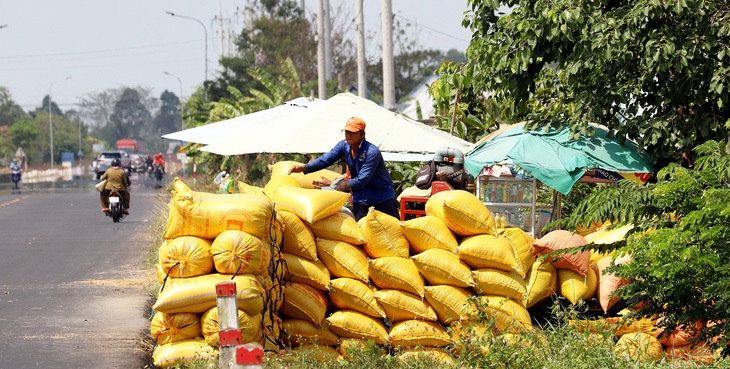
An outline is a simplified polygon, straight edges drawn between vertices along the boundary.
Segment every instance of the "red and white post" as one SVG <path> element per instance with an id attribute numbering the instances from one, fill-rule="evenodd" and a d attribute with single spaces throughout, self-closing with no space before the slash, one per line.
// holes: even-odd
<path id="1" fill-rule="evenodd" d="M 238 314 L 236 284 L 232 281 L 225 281 L 216 284 L 216 299 L 218 311 L 219 331 L 219 368 L 224 369 L 235 369 L 236 347 L 242 344 L 242 336 L 239 325 Z"/>

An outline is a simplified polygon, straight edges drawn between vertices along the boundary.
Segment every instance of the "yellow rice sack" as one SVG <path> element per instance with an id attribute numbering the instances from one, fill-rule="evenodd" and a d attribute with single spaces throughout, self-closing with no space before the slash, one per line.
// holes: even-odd
<path id="1" fill-rule="evenodd" d="M 465 236 L 469 236 L 479 234 L 496 234 L 496 228 L 494 220 L 489 210 L 475 195 L 467 191 L 461 190 L 452 190 L 439 192 L 431 196 L 427 201 L 425 207 L 426 214 L 435 216 L 443 220 L 449 228 L 458 235 Z"/>
<path id="2" fill-rule="evenodd" d="M 375 298 L 376 288 L 368 285 L 359 280 L 348 278 L 338 278 L 330 281 L 329 290 L 329 297 L 333 305 L 341 309 L 347 309 L 357 311 L 367 315 L 379 318 L 386 318 L 385 311 Z"/>
<path id="3" fill-rule="evenodd" d="M 515 258 L 519 269 L 515 269 L 524 277 L 532 265 L 536 258 L 533 245 L 535 240 L 531 235 L 520 228 L 505 228 L 500 232 L 500 236 L 506 237 L 511 243 L 514 249 Z"/>
<path id="4" fill-rule="evenodd" d="M 266 184 L 264 188 L 264 193 L 270 196 L 274 193 L 277 188 L 281 186 L 290 186 L 297 187 L 301 188 L 302 187 L 299 182 L 294 178 L 288 175 L 273 175 L 269 181 Z"/>
<path id="5" fill-rule="evenodd" d="M 190 362 L 194 360 L 211 360 L 218 357 L 218 350 L 210 346 L 202 337 L 188 340 L 169 343 L 157 346 L 154 350 L 152 356 L 155 367 L 164 368 L 171 367 L 181 363 Z"/>
<path id="6" fill-rule="evenodd" d="M 450 251 L 439 249 L 430 249 L 411 257 L 415 264 L 418 270 L 430 284 L 434 285 L 445 284 L 460 287 L 473 287 L 475 283 L 469 266 L 459 259 L 457 255 Z"/>
<path id="7" fill-rule="evenodd" d="M 286 270 L 284 274 L 284 279 L 289 281 L 307 284 L 315 288 L 326 291 L 330 281 L 330 270 L 320 261 L 314 261 L 298 256 L 290 254 L 282 253 L 286 266 Z"/>
<path id="8" fill-rule="evenodd" d="M 354 245 L 360 245 L 366 242 L 362 231 L 353 217 L 343 212 L 338 212 L 327 217 L 310 224 L 310 228 L 316 237 L 325 239 L 345 242 Z"/>
<path id="9" fill-rule="evenodd" d="M 579 273 L 572 270 L 564 269 L 557 269 L 559 290 L 559 294 L 567 299 L 573 304 L 577 304 L 579 301 L 589 299 L 595 296 L 597 289 L 597 279 L 596 274 L 592 268 L 589 268 L 585 276 L 580 275 Z"/>
<path id="10" fill-rule="evenodd" d="M 327 190 L 322 190 L 301 188 L 290 186 L 280 186 L 274 192 L 273 199 L 278 209 L 288 210 L 298 215 L 301 219 L 310 224 L 314 222 L 325 218 L 338 212 L 345 205 L 349 198 L 349 194 L 344 192 Z"/>
<path id="11" fill-rule="evenodd" d="M 554 266 L 546 260 L 536 260 L 532 265 L 525 279 L 527 283 L 527 299 L 524 304 L 528 308 L 534 305 L 538 302 L 556 293 L 558 289 L 558 281 L 557 272 Z"/>
<path id="12" fill-rule="evenodd" d="M 404 291 L 413 293 L 419 296 L 423 297 L 425 292 L 424 289 L 425 283 L 424 279 L 418 271 L 413 260 L 405 258 L 393 257 L 382 257 L 384 258 L 372 259 L 369 262 L 369 275 L 373 283 L 380 288 L 391 289 L 399 289 Z"/>
<path id="13" fill-rule="evenodd" d="M 239 181 L 237 183 L 238 191 L 241 194 L 243 194 L 264 195 L 264 189 L 261 187 L 250 185 L 246 183 Z"/>
<path id="14" fill-rule="evenodd" d="M 204 275 L 213 272 L 214 268 L 214 263 L 213 258 L 210 253 L 211 241 L 197 237 L 189 236 L 183 236 L 168 240 L 164 240 L 158 251 L 158 262 L 159 270 L 163 277 L 168 276 L 171 278 L 184 278 Z"/>
<path id="15" fill-rule="evenodd" d="M 293 282 L 304 283 L 321 290 L 326 290 L 329 284 L 331 277 L 330 272 L 322 262 L 309 260 L 299 256 L 283 253 L 282 254 L 286 266 L 285 279 Z"/>
<path id="16" fill-rule="evenodd" d="M 410 348 L 399 351 L 397 357 L 398 361 L 406 363 L 416 363 L 419 365 L 426 363 L 430 363 L 435 365 L 435 367 L 441 367 L 448 368 L 455 364 L 454 360 L 448 352 L 444 349 L 436 347 L 423 347 L 421 348 Z"/>
<path id="17" fill-rule="evenodd" d="M 422 298 L 414 294 L 400 290 L 392 289 L 381 289 L 374 293 L 374 297 L 384 309 L 386 318 L 390 321 L 395 322 L 414 319 L 420 320 L 437 321 L 437 316 L 436 311 Z"/>
<path id="18" fill-rule="evenodd" d="M 250 315 L 260 314 L 263 310 L 263 302 L 264 292 L 260 281 L 256 276 L 249 274 L 236 275 L 232 280 L 231 275 L 225 275 L 215 273 L 201 276 L 185 278 L 168 279 L 158 295 L 156 303 L 152 306 L 153 310 L 169 313 L 189 312 L 194 313 L 202 313 L 216 305 L 216 283 L 233 280 L 236 284 L 237 301 L 238 307 Z"/>
<path id="19" fill-rule="evenodd" d="M 478 306 L 483 309 L 487 316 L 494 319 L 496 328 L 503 332 L 516 333 L 522 333 L 533 328 L 529 313 L 523 304 L 517 301 L 502 296 L 484 295 L 479 298 Z"/>
<path id="20" fill-rule="evenodd" d="M 151 337 L 158 345 L 187 340 L 195 338 L 201 335 L 201 328 L 198 314 L 192 313 L 181 313 L 167 314 L 157 311 L 153 317 L 150 324 Z"/>
<path id="21" fill-rule="evenodd" d="M 216 270 L 222 274 L 250 274 L 259 275 L 267 273 L 269 265 L 271 261 L 272 251 L 269 246 L 265 244 L 259 239 L 243 231 L 231 230 L 227 230 L 218 235 L 211 245 L 210 251 L 213 256 Z"/>
<path id="22" fill-rule="evenodd" d="M 317 238 L 317 248 L 319 257 L 330 272 L 331 276 L 353 278 L 365 282 L 369 282 L 368 265 L 368 259 L 364 252 L 360 249 L 348 243 L 329 239 Z"/>
<path id="23" fill-rule="evenodd" d="M 496 269 L 477 269 L 472 271 L 476 285 L 475 290 L 484 295 L 492 295 L 505 296 L 521 302 L 526 299 L 527 292 L 525 280 L 518 274 L 514 271 L 509 272 Z"/>
<path id="24" fill-rule="evenodd" d="M 240 194 L 214 194 L 193 191 L 178 178 L 176 178 L 170 204 L 170 210 L 164 235 L 168 239 L 184 236 L 194 236 L 206 239 L 213 239 L 225 230 L 234 229 L 246 232 L 258 238 L 268 237 L 273 211 L 273 203 L 269 198 L 260 195 Z"/>
<path id="25" fill-rule="evenodd" d="M 662 345 L 657 338 L 649 334 L 641 332 L 623 334 L 614 347 L 614 352 L 620 357 L 627 357 L 633 362 L 656 362 L 660 361 L 663 355 L 663 349 Z"/>
<path id="26" fill-rule="evenodd" d="M 429 249 L 438 248 L 450 251 L 456 250 L 458 246 L 458 242 L 453 234 L 444 221 L 437 217 L 428 215 L 401 222 L 401 231 L 409 242 L 411 249 L 414 254 L 420 253 Z"/>
<path id="27" fill-rule="evenodd" d="M 392 346 L 396 348 L 433 347 L 446 347 L 450 342 L 450 337 L 443 327 L 436 322 L 415 320 L 407 320 L 395 323 L 391 327 L 389 334 L 389 340 Z"/>
<path id="28" fill-rule="evenodd" d="M 294 355 L 297 357 L 292 359 L 294 360 L 310 362 L 312 360 L 322 363 L 336 363 L 343 359 L 335 348 L 328 346 L 307 344 L 294 347 L 289 351 L 285 352 L 284 360 L 287 360 L 289 355 Z"/>
<path id="29" fill-rule="evenodd" d="M 285 286 L 284 295 L 285 299 L 279 312 L 282 315 L 291 318 L 306 320 L 318 326 L 322 323 L 325 316 L 328 300 L 325 292 L 303 283 L 289 283 Z"/>
<path id="30" fill-rule="evenodd" d="M 516 271 L 522 276 L 527 272 L 523 271 L 515 255 L 515 250 L 513 245 L 507 237 L 484 234 L 465 237 L 456 250 L 456 253 L 460 259 L 472 268 L 477 269 L 487 268 L 498 269 L 506 271 Z"/>
<path id="31" fill-rule="evenodd" d="M 281 216 L 284 225 L 282 247 L 283 252 L 299 256 L 311 260 L 318 261 L 315 238 L 310 228 L 305 224 L 303 220 L 294 213 L 289 211 L 280 211 L 276 212 Z"/>
<path id="32" fill-rule="evenodd" d="M 437 286 L 427 286 L 425 295 L 426 299 L 436 312 L 440 323 L 448 326 L 453 322 L 465 319 L 469 319 L 476 316 L 478 312 L 475 306 L 468 299 L 474 295 L 474 293 L 464 288 L 446 285 L 439 285 Z"/>
<path id="33" fill-rule="evenodd" d="M 339 344 L 339 337 L 326 326 L 317 326 L 308 321 L 299 319 L 285 319 L 282 324 L 282 330 L 281 335 L 284 342 L 290 345 L 307 345 L 314 344 L 324 346 L 333 346 Z"/>
<path id="34" fill-rule="evenodd" d="M 293 173 L 289 175 L 300 183 L 301 187 L 311 189 L 315 188 L 312 182 L 315 181 L 322 181 L 322 177 L 323 177 L 331 181 L 338 177 L 342 177 L 343 175 L 334 171 L 326 169 L 323 169 L 318 171 L 306 174 L 302 173 Z M 304 164 L 294 161 L 280 161 L 272 165 L 269 165 L 272 177 L 276 175 L 287 175 L 292 166 Z"/>
<path id="35" fill-rule="evenodd" d="M 380 320 L 358 312 L 349 310 L 340 310 L 332 313 L 326 320 L 329 325 L 331 330 L 341 338 L 354 338 L 367 340 L 371 340 L 377 344 L 385 344 L 388 340 L 388 334 L 384 323 Z"/>
<path id="36" fill-rule="evenodd" d="M 242 343 L 247 343 L 252 342 L 263 343 L 262 323 L 263 315 L 259 314 L 252 316 L 239 309 L 237 312 L 239 325 L 242 336 Z M 220 329 L 219 322 L 219 315 L 218 308 L 214 307 L 203 313 L 200 317 L 200 325 L 202 328 L 202 334 L 207 343 L 214 347 L 219 347 L 219 333 Z"/>
<path id="37" fill-rule="evenodd" d="M 409 257 L 409 242 L 401 230 L 400 221 L 394 217 L 379 211 L 372 208 L 358 223 L 363 233 L 364 238 L 367 242 L 363 245 L 363 249 L 370 258 L 388 257 L 389 256 L 404 257 Z"/>

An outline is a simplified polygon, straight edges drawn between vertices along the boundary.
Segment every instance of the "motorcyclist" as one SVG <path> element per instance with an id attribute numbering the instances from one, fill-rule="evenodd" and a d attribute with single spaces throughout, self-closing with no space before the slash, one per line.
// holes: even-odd
<path id="1" fill-rule="evenodd" d="M 19 163 L 17 158 L 14 158 L 10 166 L 10 169 L 12 173 L 13 179 L 14 184 L 15 182 L 15 184 L 16 189 L 19 181 L 20 183 L 21 175 L 21 168 L 20 163 Z"/>
<path id="2" fill-rule="evenodd" d="M 130 200 L 130 195 L 128 191 L 129 181 L 125 171 L 121 166 L 121 163 L 119 159 L 114 159 L 111 164 L 111 167 L 101 176 L 101 180 L 107 180 L 104 190 L 100 194 L 100 198 L 102 206 L 102 212 L 109 212 L 109 196 L 112 189 L 116 188 L 122 197 L 123 209 L 124 214 L 129 214 Z"/>
<path id="3" fill-rule="evenodd" d="M 156 153 L 152 162 L 153 167 L 157 165 L 159 165 L 161 169 L 163 174 L 165 173 L 165 162 L 163 158 L 161 153 Z"/>
<path id="4" fill-rule="evenodd" d="M 151 154 L 148 154 L 145 160 L 145 166 L 148 171 L 151 171 L 153 161 L 152 156 Z"/>

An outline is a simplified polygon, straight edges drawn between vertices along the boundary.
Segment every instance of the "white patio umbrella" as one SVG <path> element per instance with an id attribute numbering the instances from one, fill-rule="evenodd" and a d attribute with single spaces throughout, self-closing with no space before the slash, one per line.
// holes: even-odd
<path id="1" fill-rule="evenodd" d="M 163 139 L 176 140 L 202 144 L 210 144 L 218 142 L 228 137 L 237 137 L 241 135 L 245 135 L 252 130 L 270 121 L 289 114 L 297 114 L 323 100 L 300 97 L 286 102 L 276 107 L 209 124 L 179 131 L 171 133 L 161 136 Z"/>
<path id="2" fill-rule="evenodd" d="M 432 156 L 441 147 L 454 147 L 466 153 L 474 145 L 438 129 L 410 119 L 350 93 L 341 93 L 329 99 L 312 105 L 305 110 L 281 116 L 266 123 L 264 128 L 249 125 L 246 130 L 236 135 L 231 134 L 201 148 L 201 150 L 222 155 L 235 155 L 251 153 L 323 153 L 329 151 L 336 143 L 344 138 L 343 128 L 346 120 L 355 115 L 366 122 L 366 139 L 375 145 L 392 160 L 413 161 L 421 161 Z"/>

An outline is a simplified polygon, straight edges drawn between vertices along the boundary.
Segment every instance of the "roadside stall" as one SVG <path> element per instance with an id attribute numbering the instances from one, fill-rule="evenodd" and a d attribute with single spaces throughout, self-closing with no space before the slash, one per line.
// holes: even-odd
<path id="1" fill-rule="evenodd" d="M 629 141 L 622 143 L 609 135 L 605 127 L 591 124 L 595 132 L 593 136 L 582 136 L 578 139 L 569 139 L 569 128 L 525 131 L 524 122 L 501 128 L 482 139 L 465 156 L 464 164 L 466 171 L 476 178 L 476 195 L 491 211 L 501 227 L 519 227 L 536 237 L 547 223 L 560 218 L 560 207 L 561 195 L 568 194 L 576 182 L 615 183 L 621 179 L 628 179 L 643 184 L 651 177 L 653 158 Z M 538 191 L 542 183 L 552 190 L 552 199 L 549 204 L 538 204 Z"/>

